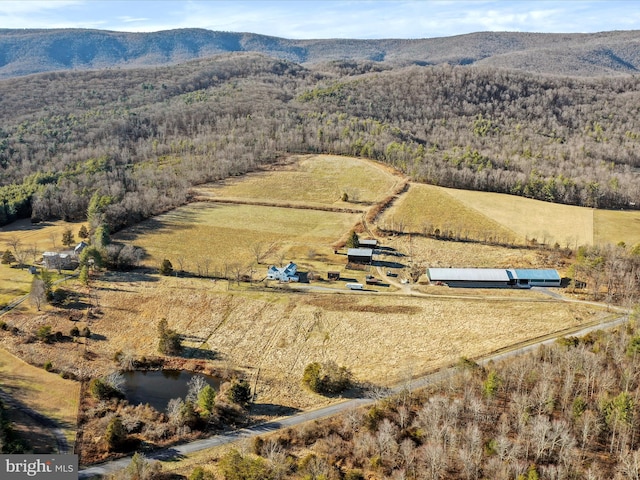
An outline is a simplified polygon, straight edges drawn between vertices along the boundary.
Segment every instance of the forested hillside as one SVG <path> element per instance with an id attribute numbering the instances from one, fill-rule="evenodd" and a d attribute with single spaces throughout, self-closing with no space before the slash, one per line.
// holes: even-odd
<path id="1" fill-rule="evenodd" d="M 182 29 L 145 33 L 135 33 L 79 29 L 0 29 L 0 78 L 4 78 L 51 71 L 96 69 L 167 65 L 232 52 L 253 52 L 292 62 L 308 64 L 336 61 L 370 61 L 397 65 L 436 65 L 440 64 L 463 65 L 481 64 L 488 66 L 525 70 L 533 72 L 581 76 L 622 75 L 635 74 L 640 66 L 640 51 L 637 47 L 640 32 L 634 31 L 605 32 L 590 34 L 547 34 L 512 32 L 483 32 L 442 38 L 361 40 L 347 39 L 294 40 L 248 33 L 210 31 L 202 29 Z"/>
<path id="2" fill-rule="evenodd" d="M 98 191 L 111 229 L 116 229 L 187 201 L 190 186 L 244 173 L 293 152 L 326 152 L 370 157 L 397 167 L 415 179 L 441 185 L 509 193 L 551 201 L 608 208 L 636 208 L 640 206 L 639 157 L 640 79 L 634 76 L 588 79 L 543 76 L 491 68 L 467 66 L 382 67 L 371 62 L 336 62 L 310 67 L 254 54 L 229 54 L 167 67 L 44 74 L 0 81 L 0 166 L 2 173 L 0 224 L 29 215 L 34 219 L 61 218 L 72 220 L 84 218 L 90 198 Z"/>

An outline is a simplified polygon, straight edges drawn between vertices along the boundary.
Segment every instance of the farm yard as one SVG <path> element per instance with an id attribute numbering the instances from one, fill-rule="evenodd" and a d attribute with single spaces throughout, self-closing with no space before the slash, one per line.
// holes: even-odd
<path id="1" fill-rule="evenodd" d="M 254 382 L 258 371 L 258 403 L 307 408 L 331 401 L 302 389 L 299 378 L 308 362 L 332 360 L 351 369 L 357 381 L 388 385 L 404 380 L 407 374 L 418 375 L 429 370 L 453 363 L 461 356 L 475 357 L 485 355 L 510 345 L 602 319 L 608 315 L 604 309 L 556 302 L 540 296 L 528 298 L 483 297 L 455 298 L 424 298 L 393 295 L 368 295 L 301 293 L 280 293 L 248 290 L 227 292 L 222 282 L 213 283 L 204 279 L 167 277 L 133 280 L 124 274 L 107 274 L 94 284 L 103 314 L 91 323 L 91 330 L 99 340 L 90 342 L 89 348 L 95 357 L 92 361 L 78 360 L 79 346 L 75 344 L 43 345 L 39 358 L 47 358 L 63 369 L 75 370 L 77 362 L 97 371 L 108 371 L 114 367 L 113 356 L 119 350 L 133 352 L 137 357 L 157 355 L 157 322 L 165 317 L 171 327 L 187 338 L 188 356 L 206 354 L 214 358 L 209 365 L 221 370 L 240 370 Z M 48 317 L 54 329 L 66 330 L 73 324 L 65 316 Z M 21 355 L 30 356 L 25 346 L 4 344 Z"/>
<path id="2" fill-rule="evenodd" d="M 267 416 L 281 411 L 280 407 L 305 409 L 335 401 L 306 391 L 299 380 L 307 363 L 333 361 L 350 369 L 358 382 L 387 386 L 455 362 L 462 356 L 476 358 L 525 342 L 609 318 L 605 308 L 559 301 L 537 291 L 456 290 L 455 294 L 442 287 L 424 284 L 424 275 L 407 286 L 410 267 L 557 268 L 564 275 L 568 261 L 552 249 L 538 249 L 523 245 L 533 238 L 548 242 L 566 243 L 612 237 L 616 222 L 627 222 L 620 232 L 629 243 L 640 237 L 640 228 L 633 214 L 595 211 L 485 193 L 465 192 L 414 183 L 400 195 L 395 191 L 406 179 L 375 163 L 341 156 L 295 156 L 282 165 L 213 185 L 202 185 L 193 190 L 193 202 L 113 234 L 113 241 L 143 248 L 142 268 L 127 272 L 103 272 L 92 279 L 89 288 L 72 279 L 63 285 L 67 301 L 39 312 L 26 302 L 2 318 L 9 326 L 18 325 L 25 332 L 34 332 L 46 324 L 66 335 L 74 325 L 91 328 L 91 340 L 52 343 L 26 342 L 20 337 L 0 333 L 0 346 L 38 367 L 50 361 L 57 369 L 92 378 L 116 369 L 115 354 L 123 351 L 138 358 L 158 356 L 158 322 L 163 319 L 184 338 L 185 354 L 170 361 L 184 367 L 203 360 L 212 371 L 242 373 L 256 389 L 256 408 Z M 390 233 L 382 237 L 378 265 L 360 271 L 346 270 L 346 249 L 340 247 L 354 228 L 366 239 L 377 226 Z M 66 227 L 76 233 L 80 225 L 60 222 L 43 225 L 22 224 L 3 228 L 0 243 L 14 235 L 42 250 L 52 249 Z M 314 273 L 311 285 L 263 283 L 269 264 L 281 265 L 295 261 L 299 270 Z M 29 292 L 31 274 L 4 265 L 0 269 L 0 301 Z M 399 276 L 386 285 L 355 293 L 345 290 L 345 281 L 364 282 L 367 272 L 382 278 L 389 269 Z M 444 241 L 422 235 L 426 229 L 454 232 L 474 242 Z M 368 210 L 394 194 L 396 200 L 373 223 L 365 224 Z M 177 275 L 161 276 L 156 271 L 164 259 L 170 260 Z M 341 272 L 341 281 L 326 281 L 328 271 Z M 0 358 L 13 369 L 19 360 L 9 356 Z M 54 375 L 37 368 L 41 375 Z"/>

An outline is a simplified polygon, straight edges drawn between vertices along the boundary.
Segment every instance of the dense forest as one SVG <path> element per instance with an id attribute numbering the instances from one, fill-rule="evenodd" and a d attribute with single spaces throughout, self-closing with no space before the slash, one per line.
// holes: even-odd
<path id="1" fill-rule="evenodd" d="M 549 201 L 604 208 L 639 208 L 640 200 L 638 145 L 640 141 L 640 80 L 634 76 L 589 79 L 545 76 L 473 66 L 416 66 L 393 68 L 369 62 L 337 62 L 311 67 L 242 52 L 167 67 L 51 73 L 0 81 L 0 225 L 30 215 L 34 221 L 51 218 L 84 219 L 90 198 L 97 192 L 104 198 L 106 222 L 112 231 L 187 201 L 191 185 L 241 174 L 291 154 L 324 152 L 373 158 L 402 170 L 414 180 L 446 186 L 508 193 Z"/>

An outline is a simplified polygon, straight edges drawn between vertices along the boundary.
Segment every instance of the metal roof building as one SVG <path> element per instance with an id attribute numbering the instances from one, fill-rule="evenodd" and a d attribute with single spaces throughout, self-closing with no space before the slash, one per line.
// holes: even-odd
<path id="1" fill-rule="evenodd" d="M 431 283 L 442 283 L 452 287 L 483 288 L 529 288 L 533 286 L 560 286 L 561 278 L 556 270 L 540 269 L 496 269 L 474 268 L 429 268 L 426 273 Z"/>
<path id="2" fill-rule="evenodd" d="M 348 262 L 360 263 L 364 263 L 369 264 L 372 262 L 373 250 L 369 248 L 349 248 L 347 252 Z"/>
<path id="3" fill-rule="evenodd" d="M 561 286 L 561 278 L 558 272 L 553 269 L 514 269 L 515 276 L 518 281 L 528 281 L 529 286 Z"/>
<path id="4" fill-rule="evenodd" d="M 373 249 L 377 247 L 378 241 L 377 239 L 362 239 L 360 240 L 359 241 L 359 247 L 362 248 L 369 248 Z"/>

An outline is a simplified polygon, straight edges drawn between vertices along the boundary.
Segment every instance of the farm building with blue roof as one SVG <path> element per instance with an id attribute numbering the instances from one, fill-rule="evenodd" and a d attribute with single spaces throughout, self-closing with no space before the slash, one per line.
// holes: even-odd
<path id="1" fill-rule="evenodd" d="M 451 287 L 482 288 L 529 288 L 533 286 L 548 286 L 559 287 L 562 279 L 556 270 L 548 269 L 498 269 L 476 268 L 428 268 L 427 275 L 431 283 L 445 284 Z"/>

